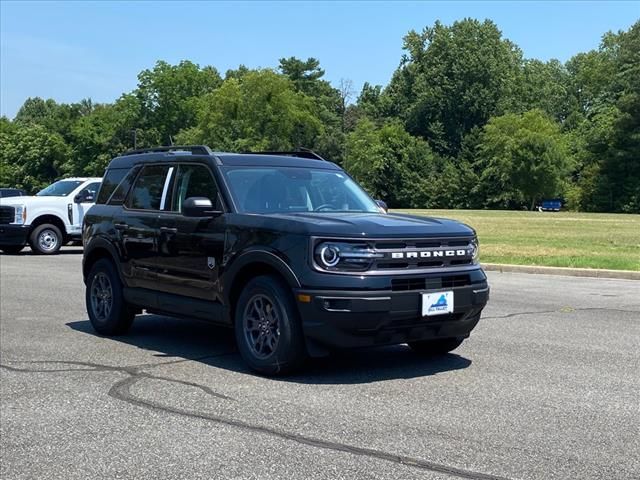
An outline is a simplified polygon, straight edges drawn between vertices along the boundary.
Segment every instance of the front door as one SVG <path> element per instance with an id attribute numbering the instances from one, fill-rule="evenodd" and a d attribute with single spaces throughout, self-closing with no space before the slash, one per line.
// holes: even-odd
<path id="1" fill-rule="evenodd" d="M 81 189 L 79 193 L 74 198 L 74 203 L 70 206 L 74 210 L 71 217 L 72 225 L 80 229 L 82 228 L 83 220 L 84 216 L 89 209 L 94 205 L 101 182 L 92 182 Z"/>
<path id="2" fill-rule="evenodd" d="M 166 211 L 161 212 L 159 219 L 159 269 L 158 288 L 167 292 L 212 301 L 219 302 L 221 293 L 217 282 L 220 263 L 223 257 L 225 238 L 225 215 L 202 218 L 185 217 L 182 213 L 182 205 L 188 197 L 205 197 L 210 199 L 217 210 L 223 210 L 217 186 L 212 174 L 207 166 L 200 164 L 180 164 L 175 177 L 170 213 Z"/>

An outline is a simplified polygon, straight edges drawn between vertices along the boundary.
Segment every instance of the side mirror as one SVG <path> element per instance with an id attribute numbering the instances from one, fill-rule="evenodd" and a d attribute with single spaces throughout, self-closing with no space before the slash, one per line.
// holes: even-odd
<path id="1" fill-rule="evenodd" d="M 74 202 L 76 203 L 93 202 L 95 199 L 93 194 L 89 193 L 78 193 L 74 198 Z"/>
<path id="2" fill-rule="evenodd" d="M 378 206 L 384 213 L 388 213 L 388 207 L 386 203 L 382 200 L 376 200 L 375 202 Z"/>
<path id="3" fill-rule="evenodd" d="M 187 217 L 213 217 L 221 215 L 224 212 L 214 209 L 212 202 L 209 198 L 203 197 L 189 197 L 183 202 L 182 209 L 183 215 Z"/>

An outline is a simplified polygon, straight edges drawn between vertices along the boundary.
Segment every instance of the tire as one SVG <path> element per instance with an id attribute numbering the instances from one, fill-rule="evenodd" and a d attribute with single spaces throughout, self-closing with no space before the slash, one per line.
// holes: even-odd
<path id="1" fill-rule="evenodd" d="M 135 317 L 135 310 L 124 301 L 122 284 L 115 267 L 111 261 L 106 259 L 99 259 L 91 268 L 86 283 L 86 306 L 90 321 L 94 329 L 100 334 L 109 336 L 125 334 L 131 326 Z"/>
<path id="2" fill-rule="evenodd" d="M 254 278 L 246 285 L 239 298 L 235 307 L 235 335 L 240 354 L 252 370 L 267 375 L 283 375 L 301 368 L 307 358 L 307 354 L 301 324 L 291 291 L 281 280 L 274 276 L 267 275 Z"/>
<path id="3" fill-rule="evenodd" d="M 42 224 L 34 229 L 31 234 L 29 243 L 32 250 L 37 254 L 50 255 L 57 254 L 64 242 L 64 236 L 58 227 L 52 224 Z"/>
<path id="4" fill-rule="evenodd" d="M 24 245 L 20 246 L 4 246 L 0 247 L 0 249 L 3 253 L 13 255 L 17 254 L 23 250 L 24 246 Z"/>
<path id="5" fill-rule="evenodd" d="M 411 342 L 408 343 L 409 347 L 415 352 L 420 354 L 432 356 L 444 355 L 454 350 L 462 344 L 465 338 L 444 338 L 446 339 L 427 340 L 423 341 Z"/>

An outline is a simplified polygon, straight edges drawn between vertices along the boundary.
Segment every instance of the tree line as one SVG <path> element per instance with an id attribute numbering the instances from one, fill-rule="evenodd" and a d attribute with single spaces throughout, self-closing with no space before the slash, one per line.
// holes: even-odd
<path id="1" fill-rule="evenodd" d="M 318 59 L 280 58 L 278 69 L 250 69 L 242 65 L 221 75 L 216 68 L 185 61 L 172 65 L 162 61 L 138 74 L 138 87 L 109 104 L 98 104 L 86 99 L 72 105 L 34 97 L 26 100 L 13 120 L 0 117 L 0 185 L 36 191 L 57 178 L 73 175 L 102 175 L 110 159 L 131 148 L 171 144 L 206 144 L 218 151 L 283 151 L 305 146 L 342 165 L 375 197 L 385 199 L 391 207 L 424 208 L 486 208 L 513 209 L 532 208 L 543 198 L 563 198 L 568 208 L 585 211 L 640 212 L 640 20 L 625 31 L 605 33 L 598 49 L 576 55 L 566 62 L 526 59 L 517 45 L 503 37 L 495 22 L 465 19 L 446 26 L 438 22 L 420 32 L 410 31 L 404 38 L 404 52 L 388 86 L 365 84 L 357 96 L 346 79 L 334 86 L 326 80 Z"/>

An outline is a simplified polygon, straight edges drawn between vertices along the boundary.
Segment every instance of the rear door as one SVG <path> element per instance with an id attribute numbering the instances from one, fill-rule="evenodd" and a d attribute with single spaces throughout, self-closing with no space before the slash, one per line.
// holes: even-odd
<path id="1" fill-rule="evenodd" d="M 175 175 L 170 211 L 161 212 L 159 219 L 159 263 L 161 267 L 157 287 L 167 292 L 212 301 L 220 301 L 217 281 L 219 268 L 223 256 L 225 237 L 225 214 L 210 218 L 201 218 L 185 217 L 182 213 L 182 205 L 188 197 L 205 197 L 211 200 L 216 210 L 224 211 L 218 188 L 209 167 L 203 164 L 180 164 Z"/>
<path id="2" fill-rule="evenodd" d="M 144 166 L 136 178 L 120 213 L 114 219 L 114 227 L 119 233 L 119 243 L 122 247 L 125 266 L 124 270 L 129 286 L 155 289 L 158 273 L 158 267 L 157 263 L 158 255 L 159 216 L 166 203 L 174 167 L 164 164 Z"/>

